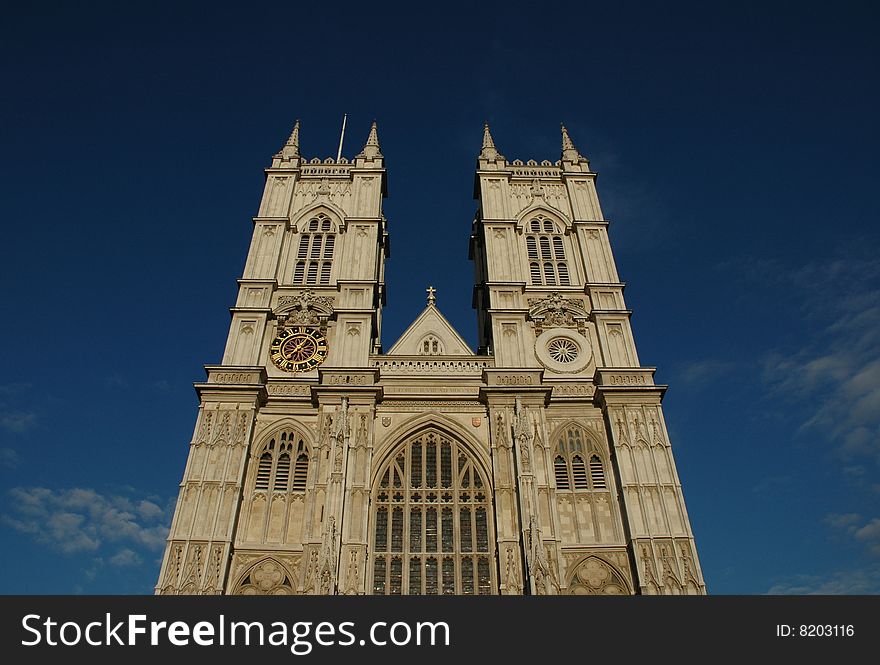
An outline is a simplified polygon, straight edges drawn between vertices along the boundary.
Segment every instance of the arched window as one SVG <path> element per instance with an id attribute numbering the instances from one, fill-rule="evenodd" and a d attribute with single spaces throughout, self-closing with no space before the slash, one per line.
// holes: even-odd
<path id="1" fill-rule="evenodd" d="M 554 466 L 557 490 L 567 490 L 571 489 L 571 483 L 569 475 L 567 461 L 563 455 L 557 455 L 554 462 Z"/>
<path id="2" fill-rule="evenodd" d="M 526 238 L 526 246 L 529 265 L 530 278 L 532 285 L 558 286 L 569 286 L 571 282 L 566 260 L 562 233 L 555 222 L 540 215 L 529 222 Z"/>
<path id="3" fill-rule="evenodd" d="M 444 352 L 444 348 L 442 343 L 436 336 L 429 334 L 424 337 L 418 346 L 418 351 L 420 355 L 442 355 Z"/>
<path id="4" fill-rule="evenodd" d="M 606 489 L 606 485 L 604 469 L 601 459 L 598 455 L 595 454 L 590 457 L 590 475 L 592 487 L 594 489 Z"/>
<path id="5" fill-rule="evenodd" d="M 581 429 L 574 427 L 570 427 L 563 434 L 557 444 L 554 459 L 554 473 L 557 491 L 575 491 L 608 490 L 602 458 L 595 448 L 593 442 L 585 436 Z"/>
<path id="6" fill-rule="evenodd" d="M 308 473 L 309 459 L 308 448 L 303 439 L 291 431 L 282 431 L 270 439 L 259 459 L 254 485 L 254 491 L 291 492 L 305 492 Z"/>
<path id="7" fill-rule="evenodd" d="M 303 225 L 303 232 L 300 238 L 296 258 L 293 281 L 294 284 L 319 285 L 329 285 L 332 267 L 332 261 L 334 252 L 335 238 L 332 221 L 327 215 L 320 213 Z"/>
<path id="8" fill-rule="evenodd" d="M 466 450 L 457 442 L 433 429 L 412 438 L 400 447 L 380 471 L 378 485 L 373 491 L 372 570 L 372 591 L 380 595 L 487 595 L 495 592 L 494 561 L 490 545 L 493 541 L 493 532 L 490 490 L 478 467 Z"/>

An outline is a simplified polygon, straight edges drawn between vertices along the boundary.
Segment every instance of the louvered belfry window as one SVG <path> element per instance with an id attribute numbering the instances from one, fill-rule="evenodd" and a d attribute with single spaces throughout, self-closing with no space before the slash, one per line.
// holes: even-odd
<path id="1" fill-rule="evenodd" d="M 578 427 L 570 427 L 564 433 L 557 445 L 554 457 L 554 473 L 557 491 L 568 491 L 607 490 L 607 485 L 604 466 L 601 456 L 595 452 L 591 452 L 587 438 Z"/>
<path id="2" fill-rule="evenodd" d="M 557 223 L 543 217 L 539 215 L 528 223 L 526 230 L 526 247 L 529 264 L 529 272 L 531 285 L 560 286 L 567 286 L 571 284 L 569 271 L 567 266 L 562 233 Z"/>
<path id="3" fill-rule="evenodd" d="M 331 275 L 335 244 L 335 236 L 333 232 L 333 224 L 329 217 L 321 213 L 304 224 L 297 248 L 294 269 L 293 283 L 297 285 L 301 284 L 310 285 L 329 285 Z"/>
<path id="4" fill-rule="evenodd" d="M 493 538 L 490 491 L 484 478 L 468 452 L 456 441 L 437 431 L 429 430 L 411 439 L 401 447 L 380 472 L 378 486 L 374 489 L 372 587 L 374 594 L 403 595 L 486 595 L 496 592 L 493 574 L 494 562 L 490 547 Z"/>
<path id="5" fill-rule="evenodd" d="M 258 459 L 254 487 L 254 491 L 291 492 L 304 492 L 308 476 L 309 458 L 308 447 L 302 438 L 290 431 L 283 431 L 272 437 L 266 445 L 264 450 Z"/>

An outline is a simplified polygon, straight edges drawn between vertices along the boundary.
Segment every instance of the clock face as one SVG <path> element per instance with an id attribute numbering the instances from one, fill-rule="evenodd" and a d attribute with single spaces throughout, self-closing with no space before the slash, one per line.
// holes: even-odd
<path id="1" fill-rule="evenodd" d="M 290 372 L 302 372 L 312 370 L 325 361 L 328 349 L 326 339 L 317 329 L 301 326 L 281 328 L 270 346 L 270 356 L 272 360 L 280 369 Z"/>

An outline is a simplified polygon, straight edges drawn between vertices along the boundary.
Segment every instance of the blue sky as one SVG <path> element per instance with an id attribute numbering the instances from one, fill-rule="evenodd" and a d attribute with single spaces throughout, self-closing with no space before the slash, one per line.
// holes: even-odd
<path id="1" fill-rule="evenodd" d="M 356 154 L 375 118 L 390 177 L 385 209 L 393 242 L 382 342 L 388 347 L 423 307 L 425 285 L 435 285 L 441 310 L 473 346 L 476 338 L 467 243 L 475 205 L 470 197 L 483 120 L 489 120 L 498 148 L 510 159 L 559 159 L 561 121 L 600 176 L 598 183 L 643 365 L 658 366 L 657 379 L 667 384 L 666 415 L 708 589 L 713 593 L 879 593 L 880 585 L 880 234 L 878 230 L 878 12 L 871 3 L 680 3 L 532 4 L 509 2 L 453 5 L 276 5 L 43 3 L 6 10 L 0 30 L 2 215 L 0 274 L 6 304 L 0 351 L 0 593 L 150 593 L 197 412 L 192 382 L 203 379 L 202 364 L 219 362 L 266 166 L 300 117 L 302 151 L 309 157 L 335 156 L 342 113 L 349 113 L 344 155 Z"/>

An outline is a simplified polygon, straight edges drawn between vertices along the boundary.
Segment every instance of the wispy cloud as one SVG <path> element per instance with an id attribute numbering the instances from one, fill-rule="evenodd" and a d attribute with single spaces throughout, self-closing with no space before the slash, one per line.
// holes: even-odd
<path id="1" fill-rule="evenodd" d="M 732 371 L 737 367 L 737 363 L 715 359 L 705 359 L 707 360 L 692 361 L 681 364 L 676 370 L 677 385 L 685 384 L 693 387 L 700 386 L 709 382 L 718 380 Z"/>
<path id="2" fill-rule="evenodd" d="M 22 433 L 28 430 L 36 424 L 37 420 L 36 414 L 31 412 L 13 411 L 7 411 L 0 414 L 0 426 L 9 431 L 15 433 Z"/>
<path id="3" fill-rule="evenodd" d="M 107 560 L 111 565 L 120 567 L 135 566 L 140 564 L 142 560 L 138 554 L 129 548 L 123 548 Z"/>
<path id="4" fill-rule="evenodd" d="M 149 499 L 136 500 L 122 495 L 104 495 L 87 488 L 56 490 L 39 487 L 9 489 L 8 496 L 11 510 L 0 518 L 4 524 L 66 554 L 85 552 L 96 552 L 104 545 L 125 545 L 109 560 L 116 565 L 130 565 L 134 558 L 124 551 L 133 548 L 158 552 L 163 547 L 170 519 L 169 512 Z"/>
<path id="5" fill-rule="evenodd" d="M 852 533 L 857 529 L 862 519 L 860 515 L 856 513 L 847 513 L 845 514 L 828 514 L 823 520 L 823 522 L 834 529 L 845 530 Z"/>
<path id="6" fill-rule="evenodd" d="M 788 577 L 772 585 L 766 593 L 772 595 L 871 595 L 880 593 L 880 566 L 871 566 L 860 569 L 833 572 L 825 576 L 815 575 L 797 575 Z"/>
<path id="7" fill-rule="evenodd" d="M 863 526 L 855 530 L 853 534 L 856 540 L 864 544 L 868 547 L 871 554 L 876 556 L 880 556 L 880 519 L 874 518 Z"/>
<path id="8" fill-rule="evenodd" d="M 16 468 L 20 462 L 20 458 L 16 450 L 3 447 L 5 448 L 0 448 L 0 467 L 11 468 Z"/>
<path id="9" fill-rule="evenodd" d="M 120 374 L 115 373 L 105 377 L 104 382 L 107 387 L 114 388 L 124 388 L 128 386 L 128 382 L 126 378 Z"/>
<path id="10" fill-rule="evenodd" d="M 880 322 L 880 258 L 839 257 L 821 262 L 813 262 L 791 269 L 773 261 L 761 261 L 752 266 L 748 274 L 773 281 L 798 303 L 805 332 L 798 345 L 769 352 L 763 360 L 763 379 L 776 395 L 788 401 L 808 402 L 816 406 L 801 424 L 801 432 L 822 432 L 846 457 L 869 456 L 880 461 Z"/>
<path id="11" fill-rule="evenodd" d="M 865 519 L 861 515 L 854 513 L 846 514 L 830 514 L 823 521 L 833 529 L 837 530 L 854 539 L 857 543 L 866 547 L 869 554 L 880 557 L 880 518 Z"/>
<path id="12" fill-rule="evenodd" d="M 0 384 L 0 396 L 12 396 L 21 394 L 26 392 L 31 388 L 31 384 L 27 383 L 12 383 L 10 384 Z"/>

